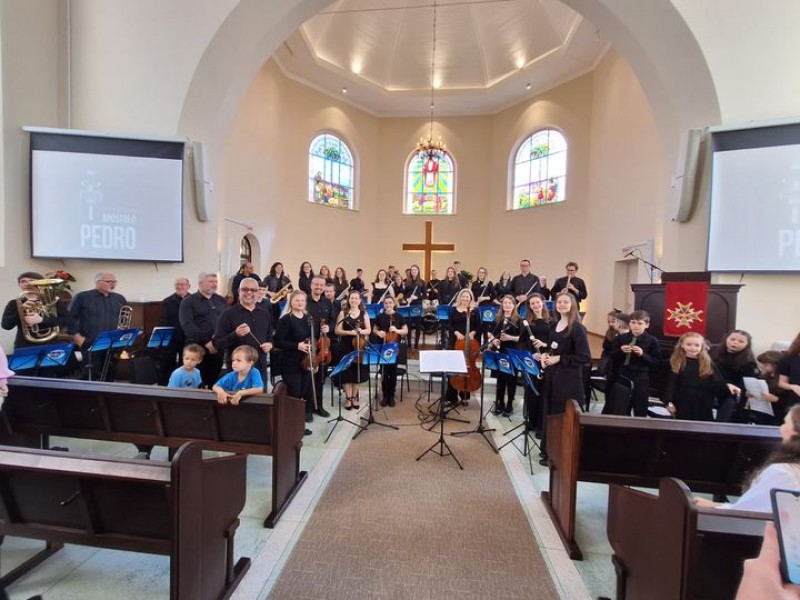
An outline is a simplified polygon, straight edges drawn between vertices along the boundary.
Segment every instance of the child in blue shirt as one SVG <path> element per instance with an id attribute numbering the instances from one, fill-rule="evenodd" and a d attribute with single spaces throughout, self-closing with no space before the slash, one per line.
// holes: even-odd
<path id="1" fill-rule="evenodd" d="M 202 382 L 201 376 L 199 371 L 196 367 L 202 360 L 205 352 L 202 346 L 195 344 L 189 344 L 183 348 L 182 361 L 182 366 L 174 370 L 169 379 L 168 387 L 173 388 L 199 388 Z"/>
<path id="2" fill-rule="evenodd" d="M 212 388 L 217 396 L 217 400 L 221 405 L 229 402 L 234 406 L 239 404 L 240 400 L 244 397 L 264 393 L 263 380 L 258 370 L 251 367 L 258 361 L 258 354 L 256 349 L 248 345 L 241 345 L 234 349 L 231 356 L 231 371 L 219 379 Z"/>

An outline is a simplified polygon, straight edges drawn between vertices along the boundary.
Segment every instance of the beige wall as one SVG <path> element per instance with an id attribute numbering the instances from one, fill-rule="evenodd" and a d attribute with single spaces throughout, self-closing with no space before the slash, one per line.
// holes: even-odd
<path id="1" fill-rule="evenodd" d="M 287 81 L 273 89 L 264 61 L 298 24 L 328 4 L 327 0 L 143 1 L 132 4 L 121 0 L 73 0 L 72 87 L 67 95 L 64 2 L 1 0 L 3 166 L 2 199 L 4 259 L 0 259 L 0 298 L 13 295 L 13 276 L 22 269 L 51 270 L 62 265 L 79 276 L 79 287 L 87 287 L 93 271 L 111 267 L 119 274 L 122 292 L 134 300 L 160 298 L 168 294 L 173 276 L 215 268 L 227 273 L 244 229 L 223 218 L 252 222 L 266 261 L 274 255 L 324 256 L 305 235 L 275 235 L 276 223 L 302 221 L 323 209 L 325 235 L 336 242 L 342 263 L 351 267 L 364 253 L 368 272 L 379 262 L 376 247 L 393 262 L 401 262 L 400 242 L 421 238 L 423 217 L 400 217 L 402 175 L 378 171 L 381 165 L 402 163 L 406 152 L 426 129 L 424 119 L 378 119 Z M 620 245 L 646 237 L 656 240 L 657 259 L 670 270 L 703 268 L 707 211 L 702 203 L 689 224 L 670 224 L 666 208 L 680 135 L 689 127 L 798 115 L 800 106 L 794 62 L 800 42 L 794 34 L 800 7 L 794 0 L 775 0 L 768 8 L 741 0 L 653 0 L 651 11 L 634 11 L 627 0 L 565 0 L 593 20 L 625 59 L 610 54 L 594 73 L 496 115 L 436 122 L 456 155 L 459 169 L 459 215 L 434 219 L 437 240 L 459 242 L 459 258 L 471 268 L 488 255 L 492 272 L 514 264 L 521 253 L 533 253 L 537 272 L 553 277 L 567 258 L 557 247 L 567 245 L 590 284 L 590 327 L 599 329 L 596 319 L 608 306 L 613 254 Z M 196 221 L 190 192 L 186 196 L 186 263 L 182 265 L 109 264 L 70 261 L 63 265 L 29 259 L 27 136 L 20 131 L 21 125 L 68 126 L 67 99 L 71 101 L 73 126 L 99 130 L 185 135 L 208 143 L 218 211 L 211 224 Z M 511 214 L 505 211 L 508 154 L 524 133 L 544 124 L 561 126 L 571 144 L 568 204 Z M 284 149 L 304 148 L 313 133 L 328 126 L 346 135 L 353 144 L 363 173 L 360 190 L 361 210 L 349 219 L 336 212 L 309 205 L 288 209 L 294 193 L 306 194 L 303 161 L 285 165 Z M 745 275 L 740 324 L 752 330 L 760 344 L 789 337 L 800 328 L 800 319 L 790 303 L 800 277 Z M 774 311 L 761 309 L 771 295 L 780 298 Z M 642 231 L 631 223 L 628 214 L 641 215 Z M 273 118 L 280 109 L 292 118 Z M 697 47 L 706 63 L 698 66 Z M 613 152 L 633 146 L 636 152 Z"/>

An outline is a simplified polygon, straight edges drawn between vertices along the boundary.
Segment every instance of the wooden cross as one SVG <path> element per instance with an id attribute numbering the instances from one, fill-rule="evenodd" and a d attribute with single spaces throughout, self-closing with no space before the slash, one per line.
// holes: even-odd
<path id="1" fill-rule="evenodd" d="M 425 239 L 424 243 L 403 243 L 402 248 L 403 251 L 424 252 L 423 265 L 423 276 L 425 281 L 430 281 L 431 260 L 433 252 L 451 252 L 455 250 L 455 245 L 451 243 L 433 243 L 432 238 L 433 221 L 425 221 Z"/>

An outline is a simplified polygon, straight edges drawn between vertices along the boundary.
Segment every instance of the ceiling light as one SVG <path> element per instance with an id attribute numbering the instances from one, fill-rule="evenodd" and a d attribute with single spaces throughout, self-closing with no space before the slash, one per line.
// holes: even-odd
<path id="1" fill-rule="evenodd" d="M 515 64 L 518 69 L 523 69 L 525 65 L 525 61 L 524 57 L 520 57 L 516 60 Z"/>
<path id="2" fill-rule="evenodd" d="M 526 88 L 526 90 L 530 90 L 532 86 L 531 85 L 530 83 L 527 83 Z"/>
<path id="3" fill-rule="evenodd" d="M 342 94 L 347 94 L 348 90 L 347 91 L 347 87 L 342 87 L 342 91 L 341 89 Z"/>

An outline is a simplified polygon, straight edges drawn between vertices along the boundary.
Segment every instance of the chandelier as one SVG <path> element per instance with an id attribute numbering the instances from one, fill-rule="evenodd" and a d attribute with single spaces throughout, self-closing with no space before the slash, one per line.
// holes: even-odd
<path id="1" fill-rule="evenodd" d="M 423 173 L 426 187 L 434 187 L 438 178 L 438 171 L 439 163 L 445 156 L 447 148 L 441 137 L 434 138 L 434 112 L 435 104 L 434 100 L 435 92 L 435 86 L 434 82 L 435 74 L 436 42 L 437 8 L 437 0 L 433 1 L 432 38 L 432 50 L 430 74 L 430 102 L 429 135 L 427 139 L 421 137 L 417 145 L 415 151 L 418 157 L 423 163 Z"/>

